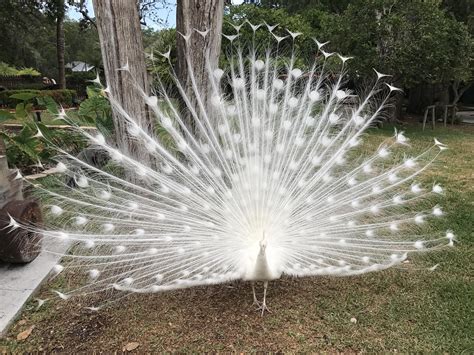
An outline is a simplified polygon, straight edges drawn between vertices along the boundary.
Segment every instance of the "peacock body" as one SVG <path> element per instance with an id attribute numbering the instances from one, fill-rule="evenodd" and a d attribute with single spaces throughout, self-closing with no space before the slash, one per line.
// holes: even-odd
<path id="1" fill-rule="evenodd" d="M 349 58 L 324 51 L 323 44 L 315 41 L 314 60 L 306 66 L 298 66 L 294 46 L 300 34 L 289 32 L 285 38 L 274 35 L 274 25 L 264 29 L 251 25 L 253 33 L 264 30 L 273 41 L 272 47 L 259 51 L 256 45 L 242 46 L 237 34 L 224 36 L 229 49 L 228 64 L 225 70 L 208 65 L 209 90 L 204 94 L 194 76 L 192 56 L 187 57 L 190 89 L 186 89 L 170 68 L 175 87 L 186 109 L 182 112 L 163 84 L 150 96 L 143 92 L 143 99 L 159 126 L 166 131 L 166 139 L 148 127 L 144 127 L 126 112 L 112 95 L 108 94 L 111 104 L 126 122 L 129 139 L 140 151 L 132 153 L 130 147 L 117 146 L 102 135 L 76 127 L 91 144 L 91 148 L 105 152 L 110 160 L 106 167 L 97 167 L 58 148 L 61 155 L 56 170 L 74 182 L 68 184 L 63 176 L 57 179 L 55 188 L 35 187 L 45 198 L 47 226 L 35 226 L 12 220 L 11 225 L 41 232 L 46 238 L 67 243 L 71 248 L 55 272 L 72 272 L 82 283 L 71 291 L 55 290 L 62 299 L 108 290 L 106 300 L 114 294 L 150 293 L 237 280 L 260 281 L 267 283 L 282 276 L 354 275 L 381 270 L 401 264 L 409 254 L 453 244 L 453 232 L 424 234 L 421 225 L 444 214 L 440 206 L 418 209 L 419 201 L 443 192 L 441 185 L 423 186 L 415 181 L 446 147 L 437 141 L 420 155 L 398 157 L 409 145 L 408 139 L 401 131 L 368 153 L 361 147 L 365 131 L 383 116 L 392 92 L 398 89 L 388 83 L 389 76 L 375 72 L 374 86 L 363 96 L 345 89 L 344 74 Z M 284 64 L 280 52 L 286 42 L 291 51 Z M 264 312 L 267 305 L 256 300 L 254 290 L 254 300 Z M 69 120 L 63 111 L 58 118 Z M 169 61 L 169 52 L 162 55 Z"/>

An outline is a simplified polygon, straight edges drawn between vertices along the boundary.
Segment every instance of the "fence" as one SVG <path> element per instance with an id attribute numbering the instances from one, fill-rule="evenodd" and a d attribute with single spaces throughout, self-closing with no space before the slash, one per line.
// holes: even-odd
<path id="1" fill-rule="evenodd" d="M 0 87 L 8 90 L 29 89 L 41 89 L 45 86 L 42 81 L 42 77 L 38 76 L 23 75 L 19 76 L 11 75 L 6 76 L 2 75 L 0 78 Z"/>

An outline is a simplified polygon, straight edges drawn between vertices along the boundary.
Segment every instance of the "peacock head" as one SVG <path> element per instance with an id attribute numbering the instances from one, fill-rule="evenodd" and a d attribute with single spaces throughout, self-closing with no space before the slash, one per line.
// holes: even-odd
<path id="1" fill-rule="evenodd" d="M 259 243 L 260 247 L 260 254 L 264 254 L 266 250 L 267 245 L 267 241 L 265 237 L 265 232 L 263 232 L 263 236 Z"/>

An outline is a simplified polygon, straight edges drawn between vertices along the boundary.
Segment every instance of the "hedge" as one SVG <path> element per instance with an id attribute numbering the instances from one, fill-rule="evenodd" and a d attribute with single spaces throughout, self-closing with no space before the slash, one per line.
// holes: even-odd
<path id="1" fill-rule="evenodd" d="M 64 107 L 70 107 L 77 103 L 77 95 L 75 90 L 63 89 L 65 90 L 8 90 L 0 91 L 0 107 L 14 109 L 17 104 L 24 102 L 29 102 L 33 103 L 36 109 L 43 109 L 44 107 L 38 105 L 35 97 L 50 97 L 58 104 Z M 27 100 L 23 100 L 18 98 L 10 97 L 16 95 L 23 95 L 23 94 L 36 96 Z"/>

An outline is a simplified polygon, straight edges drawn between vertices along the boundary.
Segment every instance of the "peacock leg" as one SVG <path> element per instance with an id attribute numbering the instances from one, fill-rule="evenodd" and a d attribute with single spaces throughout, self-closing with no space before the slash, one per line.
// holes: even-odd
<path id="1" fill-rule="evenodd" d="M 259 309 L 263 310 L 262 311 L 261 315 L 263 316 L 263 315 L 265 311 L 270 312 L 270 311 L 266 305 L 266 296 L 268 285 L 268 281 L 265 281 L 264 284 L 264 293 L 263 300 L 262 304 L 261 304 Z"/>
<path id="2" fill-rule="evenodd" d="M 255 305 L 259 307 L 258 309 L 260 309 L 260 303 L 257 298 L 256 295 L 255 287 L 255 283 L 253 282 L 251 282 L 252 289 L 253 295 L 253 305 Z"/>

